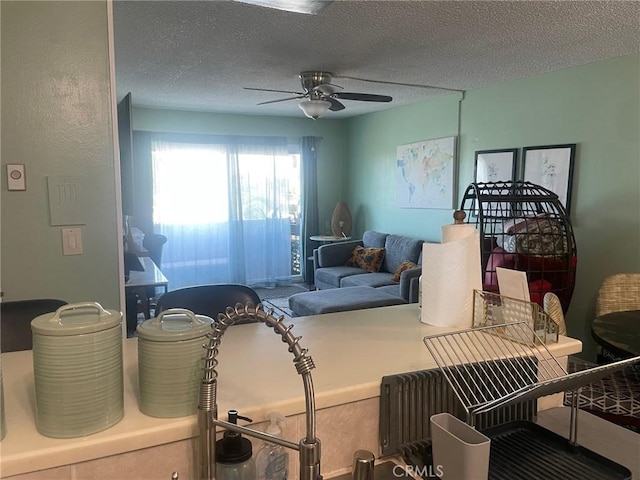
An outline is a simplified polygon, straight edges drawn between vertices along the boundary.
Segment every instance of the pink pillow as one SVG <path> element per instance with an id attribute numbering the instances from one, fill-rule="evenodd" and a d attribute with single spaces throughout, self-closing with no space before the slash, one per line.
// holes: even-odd
<path id="1" fill-rule="evenodd" d="M 485 272 L 484 284 L 483 288 L 487 291 L 498 291 L 498 283 L 496 271 L 497 266 L 512 269 L 514 269 L 517 255 L 512 253 L 508 253 L 502 247 L 495 247 L 488 260 Z"/>

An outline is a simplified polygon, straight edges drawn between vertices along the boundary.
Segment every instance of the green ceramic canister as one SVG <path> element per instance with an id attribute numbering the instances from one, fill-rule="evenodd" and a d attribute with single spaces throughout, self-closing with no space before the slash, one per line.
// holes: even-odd
<path id="1" fill-rule="evenodd" d="M 42 435 L 57 438 L 69 438 L 89 435 L 111 427 L 123 418 L 124 412 L 121 312 L 105 309 L 99 304 L 92 301 L 61 306 L 56 312 L 42 315 L 31 320 L 36 401 L 36 428 Z"/>
<path id="2" fill-rule="evenodd" d="M 197 409 L 199 390 L 203 372 L 205 350 L 203 346 L 207 341 L 206 334 L 210 332 L 213 321 L 210 317 L 194 314 L 191 310 L 181 309 L 170 309 L 161 313 L 158 317 L 146 321 L 137 327 L 138 341 L 138 365 L 140 396 L 139 407 L 142 413 L 155 417 L 180 417 L 195 414 Z"/>

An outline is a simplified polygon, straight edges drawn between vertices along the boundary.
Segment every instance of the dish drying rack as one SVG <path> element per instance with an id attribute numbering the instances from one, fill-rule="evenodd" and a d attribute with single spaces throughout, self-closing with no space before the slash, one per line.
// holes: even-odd
<path id="1" fill-rule="evenodd" d="M 486 291 L 474 290 L 473 327 L 479 327 L 519 322 L 529 322 L 536 334 L 545 344 L 558 342 L 559 334 L 559 326 L 538 304 Z"/>
<path id="2" fill-rule="evenodd" d="M 514 403 L 571 390 L 577 390 L 581 387 L 634 363 L 640 362 L 640 356 L 569 374 L 564 366 L 537 335 L 529 322 L 521 321 L 480 327 L 424 337 L 423 341 L 455 394 L 466 414 L 466 422 L 474 427 L 476 416 Z M 577 403 L 578 395 L 574 392 L 571 408 L 570 433 L 569 438 L 570 444 L 577 445 Z"/>

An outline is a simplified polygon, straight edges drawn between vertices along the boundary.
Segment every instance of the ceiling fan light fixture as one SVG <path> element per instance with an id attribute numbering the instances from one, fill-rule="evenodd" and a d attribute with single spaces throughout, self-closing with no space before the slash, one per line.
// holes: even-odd
<path id="1" fill-rule="evenodd" d="M 303 111 L 306 116 L 315 120 L 323 115 L 328 111 L 331 106 L 330 102 L 323 100 L 306 100 L 299 103 L 299 108 Z"/>

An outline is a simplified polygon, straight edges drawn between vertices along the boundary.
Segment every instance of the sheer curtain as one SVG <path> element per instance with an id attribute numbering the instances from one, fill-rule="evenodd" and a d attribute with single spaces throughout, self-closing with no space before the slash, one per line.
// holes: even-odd
<path id="1" fill-rule="evenodd" d="M 169 237 L 163 253 L 162 269 L 169 280 L 171 289 L 192 285 L 212 283 L 239 283 L 251 285 L 271 285 L 291 279 L 291 197 L 299 193 L 300 180 L 295 157 L 289 155 L 284 141 L 262 144 L 258 141 L 227 140 L 210 143 L 168 141 L 157 139 L 151 142 L 151 155 L 153 178 L 153 218 L 154 230 Z"/>

